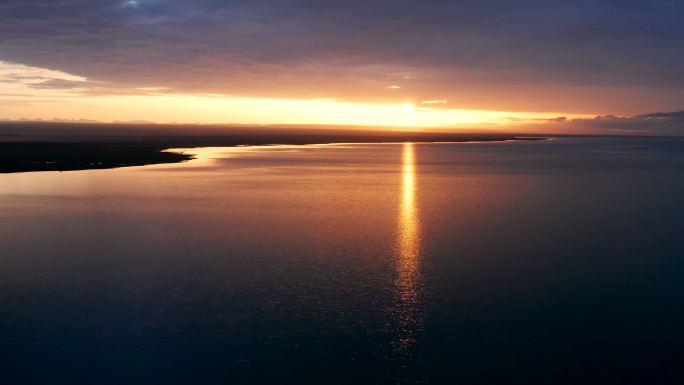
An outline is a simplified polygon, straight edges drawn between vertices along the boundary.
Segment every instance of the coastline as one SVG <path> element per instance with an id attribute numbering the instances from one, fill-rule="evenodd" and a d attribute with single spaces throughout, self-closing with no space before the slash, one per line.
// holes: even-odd
<path id="1" fill-rule="evenodd" d="M 174 148 L 223 147 L 271 145 L 299 145 L 349 143 L 449 142 L 455 143 L 545 140 L 546 138 L 526 135 L 490 133 L 466 134 L 423 132 L 363 130 L 351 131 L 323 129 L 270 129 L 258 128 L 250 129 L 230 127 L 213 127 L 153 126 L 73 125 L 25 124 L 21 125 L 0 125 L 0 173 L 9 173 L 43 171 L 70 171 L 113 168 L 183 162 L 194 158 L 189 154 L 165 151 Z"/>

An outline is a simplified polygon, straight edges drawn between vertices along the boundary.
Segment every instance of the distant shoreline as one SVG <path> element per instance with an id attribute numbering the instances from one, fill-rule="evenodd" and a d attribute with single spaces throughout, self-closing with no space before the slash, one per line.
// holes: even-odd
<path id="1" fill-rule="evenodd" d="M 495 142 L 517 140 L 542 140 L 546 138 L 526 135 L 488 134 L 453 134 L 395 131 L 360 131 L 313 129 L 278 129 L 219 127 L 202 128 L 174 126 L 163 127 L 142 125 L 138 126 L 86 125 L 23 124 L 0 126 L 0 173 L 10 173 L 40 171 L 69 171 L 113 168 L 182 162 L 192 159 L 194 155 L 164 151 L 173 148 L 223 147 L 270 145 L 297 145 L 347 143 L 450 142 Z"/>
<path id="2" fill-rule="evenodd" d="M 161 146 L 157 144 L 117 143 L 0 143 L 0 173 L 36 172 L 41 171 L 72 171 L 96 169 L 105 169 L 160 164 L 178 163 L 194 159 L 194 155 L 177 152 L 165 151 L 172 148 L 227 147 L 246 146 L 287 145 L 335 144 L 336 142 L 300 139 L 292 142 L 276 143 L 236 143 L 228 144 L 219 140 L 216 144 L 205 144 L 199 145 L 190 143 L 186 144 L 179 143 L 172 146 Z M 433 143 L 501 142 L 508 141 L 526 141 L 545 140 L 545 138 L 518 137 L 500 138 L 472 138 L 456 140 L 410 140 L 414 142 Z M 354 143 L 402 143 L 405 139 L 389 140 L 385 138 L 379 141 L 368 137 L 368 140 L 355 140 Z M 345 140 L 338 143 L 348 143 L 351 141 Z"/>

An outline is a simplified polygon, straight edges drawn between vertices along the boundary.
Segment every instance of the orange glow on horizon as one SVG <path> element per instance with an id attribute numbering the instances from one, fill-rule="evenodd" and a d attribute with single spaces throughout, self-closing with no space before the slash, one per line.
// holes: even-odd
<path id="1" fill-rule="evenodd" d="M 456 128 L 465 126 L 494 125 L 504 127 L 512 124 L 531 123 L 560 116 L 571 118 L 587 116 L 574 114 L 495 111 L 480 109 L 461 109 L 449 107 L 446 100 L 435 100 L 376 103 L 320 99 L 275 98 L 261 97 L 243 97 L 218 94 L 187 94 L 173 93 L 163 87 L 111 88 L 85 78 L 58 71 L 9 63 L 0 61 L 0 119 L 41 119 L 45 120 L 58 119 L 91 120 L 105 122 L 124 121 L 146 121 L 157 123 L 244 124 L 293 124 L 410 127 L 443 127 Z M 66 88 L 53 88 L 40 86 L 46 79 L 60 84 L 67 83 Z"/>
<path id="2" fill-rule="evenodd" d="M 452 127 L 487 124 L 503 126 L 523 121 L 557 117 L 558 114 L 517 113 L 496 111 L 417 108 L 411 103 L 395 104 L 378 104 L 347 102 L 324 99 L 304 99 L 233 98 L 229 97 L 157 94 L 153 95 L 59 97 L 41 101 L 38 109 L 34 104 L 17 100 L 0 119 L 54 119 L 85 119 L 105 122 L 142 120 L 157 123 L 240 124 L 302 124 L 414 127 Z"/>

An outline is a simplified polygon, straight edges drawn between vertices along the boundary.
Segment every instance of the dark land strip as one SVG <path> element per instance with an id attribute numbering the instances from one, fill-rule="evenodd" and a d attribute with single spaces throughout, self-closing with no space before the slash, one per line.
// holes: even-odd
<path id="1" fill-rule="evenodd" d="M 225 147 L 244 145 L 260 145 L 283 144 L 297 145 L 331 143 L 430 142 L 459 142 L 525 140 L 540 140 L 544 138 L 505 134 L 464 134 L 424 132 L 389 131 L 332 128 L 250 127 L 166 125 L 67 124 L 39 123 L 2 123 L 0 127 L 0 173 L 39 171 L 66 171 L 90 169 L 99 169 L 181 162 L 191 159 L 193 155 L 163 151 L 170 148 Z"/>

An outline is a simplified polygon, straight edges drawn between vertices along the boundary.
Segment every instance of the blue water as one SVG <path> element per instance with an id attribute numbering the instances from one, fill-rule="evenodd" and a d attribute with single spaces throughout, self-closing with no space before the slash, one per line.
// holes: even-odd
<path id="1" fill-rule="evenodd" d="M 538 383 L 549 384 L 671 384 L 684 382 L 684 203 L 684 141 L 672 139 L 571 138 L 537 142 L 446 144 L 363 144 L 195 149 L 199 159 L 181 164 L 58 173 L 48 172 L 0 175 L 0 384 L 401 384 L 405 383 L 464 384 Z"/>

